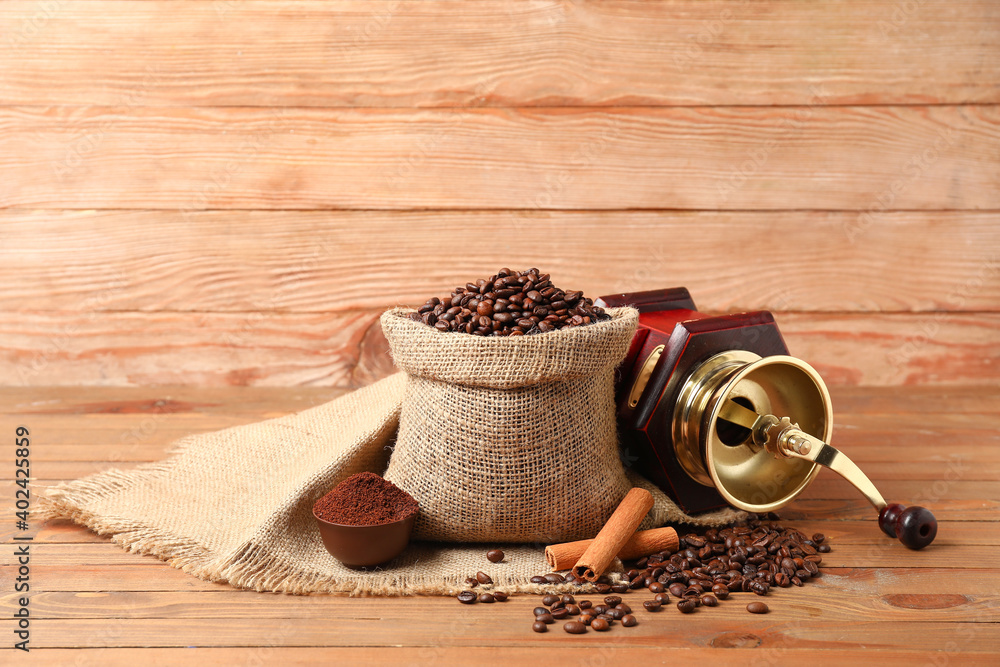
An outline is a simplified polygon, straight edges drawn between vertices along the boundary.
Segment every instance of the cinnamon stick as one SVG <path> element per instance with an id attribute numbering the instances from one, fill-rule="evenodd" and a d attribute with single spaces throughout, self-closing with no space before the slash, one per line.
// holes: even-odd
<path id="1" fill-rule="evenodd" d="M 644 517 L 653 506 L 654 502 L 652 495 L 644 489 L 636 487 L 630 490 L 604 526 L 573 568 L 574 575 L 578 578 L 593 582 L 600 577 L 632 536 Z"/>
<path id="2" fill-rule="evenodd" d="M 622 560 L 632 560 L 663 551 L 675 551 L 679 545 L 678 535 L 673 527 L 664 527 L 634 533 L 618 553 L 617 557 Z M 594 540 L 583 540 L 546 546 L 545 557 L 552 570 L 557 571 L 570 569 L 581 557 Z"/>

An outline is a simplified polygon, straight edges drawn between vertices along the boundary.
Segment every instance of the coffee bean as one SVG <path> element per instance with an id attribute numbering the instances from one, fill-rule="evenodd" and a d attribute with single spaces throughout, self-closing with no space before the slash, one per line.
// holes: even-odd
<path id="1" fill-rule="evenodd" d="M 488 575 L 481 571 L 478 571 L 475 576 L 478 582 L 485 585 L 492 584 L 493 582 L 492 578 Z"/>
<path id="2" fill-rule="evenodd" d="M 478 602 L 483 603 L 492 603 L 496 601 L 493 595 L 489 593 L 481 593 L 478 597 Z"/>
<path id="3" fill-rule="evenodd" d="M 612 595 L 604 598 L 604 602 L 610 607 L 613 607 L 621 603 L 622 603 L 622 598 L 617 595 Z"/>
<path id="4" fill-rule="evenodd" d="M 575 604 L 576 600 L 571 594 L 562 594 L 561 601 L 565 604 L 569 605 L 570 604 Z"/>
<path id="5" fill-rule="evenodd" d="M 548 631 L 548 627 L 547 624 L 541 621 L 535 621 L 532 625 L 532 630 L 537 633 L 543 633 Z"/>
<path id="6" fill-rule="evenodd" d="M 695 610 L 697 606 L 696 602 L 692 599 L 683 599 L 677 603 L 678 610 L 682 613 L 691 613 Z"/>
<path id="7" fill-rule="evenodd" d="M 715 607 L 719 605 L 718 601 L 716 597 L 712 595 L 703 595 L 700 599 L 702 605 L 708 607 Z"/>
<path id="8" fill-rule="evenodd" d="M 530 578 L 530 582 L 536 584 L 543 584 L 548 583 L 544 576 L 538 575 Z"/>
<path id="9" fill-rule="evenodd" d="M 545 581 L 549 583 L 556 583 L 556 584 L 565 582 L 565 578 L 563 575 L 556 573 L 550 573 L 543 576 Z"/>
<path id="10" fill-rule="evenodd" d="M 610 630 L 610 626 L 608 621 L 602 618 L 596 618 L 591 622 L 590 626 L 593 630 L 601 632 Z"/>
<path id="11" fill-rule="evenodd" d="M 822 533 L 815 533 L 812 537 L 812 541 L 818 545 L 824 542 L 826 538 Z"/>
<path id="12" fill-rule="evenodd" d="M 581 611 L 580 607 L 575 604 L 568 604 L 565 608 L 569 615 L 578 615 Z"/>
<path id="13" fill-rule="evenodd" d="M 606 605 L 602 604 L 600 605 L 593 606 L 593 610 L 597 615 L 605 613 L 611 608 Z"/>
<path id="14" fill-rule="evenodd" d="M 551 624 L 555 623 L 555 618 L 549 613 L 547 612 L 542 614 L 536 615 L 536 621 L 541 622 L 547 624 Z"/>
<path id="15" fill-rule="evenodd" d="M 564 607 L 562 608 L 555 609 L 550 612 L 553 618 L 559 620 L 564 619 L 570 615 L 569 611 Z"/>
<path id="16" fill-rule="evenodd" d="M 623 610 L 622 611 L 626 614 L 631 613 L 631 610 L 632 611 L 630 606 L 624 603 L 621 603 L 617 605 L 616 604 L 615 609 Z"/>
<path id="17" fill-rule="evenodd" d="M 581 600 L 578 604 L 581 610 L 587 610 L 591 608 L 593 606 L 591 601 L 589 600 Z"/>
<path id="18" fill-rule="evenodd" d="M 549 609 L 548 608 L 539 606 L 539 607 L 534 607 L 533 612 L 535 616 L 539 616 L 543 614 L 549 613 Z"/>
<path id="19" fill-rule="evenodd" d="M 615 593 L 622 594 L 628 592 L 629 588 L 628 584 L 620 583 L 611 585 L 611 590 Z"/>
<path id="20" fill-rule="evenodd" d="M 577 621 L 569 621 L 563 627 L 564 631 L 570 634 L 583 634 L 587 632 L 587 626 Z M 591 628 L 596 623 L 598 619 L 591 623 Z"/>
<path id="21" fill-rule="evenodd" d="M 541 602 L 547 606 L 549 606 L 561 600 L 560 599 L 559 596 L 550 594 L 543 597 Z"/>
<path id="22" fill-rule="evenodd" d="M 817 547 L 817 552 L 822 553 L 828 553 L 831 551 L 831 547 L 829 545 L 823 544 Z"/>
<path id="23" fill-rule="evenodd" d="M 493 563 L 499 563 L 504 559 L 505 555 L 503 551 L 499 549 L 492 549 L 487 552 L 486 556 L 489 561 Z"/>
<path id="24" fill-rule="evenodd" d="M 792 577 L 791 578 L 791 583 L 796 586 L 798 587 L 802 587 L 803 586 L 803 582 L 798 576 L 794 576 Z"/>
<path id="25" fill-rule="evenodd" d="M 648 600 L 643 602 L 643 606 L 647 611 L 654 612 L 659 612 L 662 608 L 662 604 L 660 601 L 653 599 L 655 600 Z"/>
<path id="26" fill-rule="evenodd" d="M 682 597 L 686 587 L 685 585 L 678 582 L 670 585 L 669 588 L 669 593 L 678 598 Z"/>
<path id="27" fill-rule="evenodd" d="M 657 593 L 661 593 L 666 589 L 662 583 L 654 582 L 648 585 L 647 587 L 649 591 L 655 594 Z"/>
<path id="28" fill-rule="evenodd" d="M 780 573 L 775 574 L 775 584 L 782 588 L 787 588 L 791 586 L 791 580 L 789 576 L 782 572 L 778 572 Z"/>
<path id="29" fill-rule="evenodd" d="M 421 321 L 442 331 L 452 331 L 478 335 L 508 336 L 541 333 L 574 326 L 579 326 L 610 319 L 603 309 L 594 305 L 592 299 L 584 298 L 581 292 L 565 292 L 552 286 L 548 276 L 533 268 L 504 276 L 499 272 L 488 279 L 484 278 L 457 288 L 451 295 L 442 299 L 434 297 L 410 315 L 410 319 Z"/>
<path id="30" fill-rule="evenodd" d="M 592 622 L 596 617 L 592 615 L 588 614 L 581 614 L 576 620 L 581 623 L 585 625 L 590 626 Z"/>
<path id="31" fill-rule="evenodd" d="M 638 625 L 638 621 L 634 615 L 628 614 L 621 619 L 622 626 L 627 627 L 633 627 Z"/>
<path id="32" fill-rule="evenodd" d="M 477 600 L 477 596 L 475 592 L 469 591 L 463 591 L 457 595 L 458 601 L 464 604 L 474 604 Z"/>
<path id="33" fill-rule="evenodd" d="M 666 593 L 660 593 L 655 596 L 654 599 L 662 604 L 666 604 L 670 602 L 670 594 Z"/>
<path id="34" fill-rule="evenodd" d="M 769 611 L 767 604 L 760 602 L 750 602 L 746 608 L 748 612 L 756 614 L 763 614 Z"/>
<path id="35" fill-rule="evenodd" d="M 465 580 L 465 584 L 469 587 L 472 588 L 477 587 L 479 583 L 478 580 L 472 577 L 470 577 Z"/>
<path id="36" fill-rule="evenodd" d="M 611 585 L 602 583 L 595 584 L 595 589 L 598 594 L 605 594 L 611 591 Z"/>
<path id="37" fill-rule="evenodd" d="M 496 601 L 501 602 L 505 602 L 509 597 L 507 593 L 502 591 L 494 591 L 492 594 Z"/>
<path id="38" fill-rule="evenodd" d="M 730 592 L 728 588 L 725 584 L 719 584 L 712 585 L 712 592 L 718 599 L 723 600 L 728 598 Z"/>

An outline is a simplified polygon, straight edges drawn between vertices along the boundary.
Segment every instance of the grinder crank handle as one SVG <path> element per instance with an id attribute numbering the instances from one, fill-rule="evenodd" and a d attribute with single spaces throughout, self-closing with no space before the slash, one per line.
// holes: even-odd
<path id="1" fill-rule="evenodd" d="M 933 514 L 924 507 L 916 506 L 906 507 L 897 503 L 887 504 L 874 485 L 853 461 L 831 445 L 804 432 L 786 418 L 780 420 L 772 415 L 761 415 L 733 401 L 727 401 L 720 413 L 720 417 L 750 429 L 755 443 L 765 448 L 776 457 L 785 458 L 793 457 L 810 461 L 829 468 L 840 475 L 858 489 L 879 512 L 879 526 L 884 533 L 901 541 L 903 545 L 911 549 L 921 549 L 933 541 L 937 532 L 937 523 Z"/>

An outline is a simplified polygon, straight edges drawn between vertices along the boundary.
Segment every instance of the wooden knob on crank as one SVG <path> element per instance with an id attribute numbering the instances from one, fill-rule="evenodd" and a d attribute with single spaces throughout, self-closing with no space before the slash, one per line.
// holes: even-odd
<path id="1" fill-rule="evenodd" d="M 911 549 L 918 550 L 930 544 L 935 538 L 937 531 L 937 521 L 933 514 L 926 508 L 919 506 L 906 507 L 898 503 L 889 503 L 881 510 L 879 516 L 879 525 L 883 532 L 891 537 L 899 539 L 903 545 Z"/>

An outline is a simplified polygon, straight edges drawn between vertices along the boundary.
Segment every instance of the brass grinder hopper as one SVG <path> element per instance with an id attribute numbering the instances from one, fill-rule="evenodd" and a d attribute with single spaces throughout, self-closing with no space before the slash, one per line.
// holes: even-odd
<path id="1" fill-rule="evenodd" d="M 625 448 L 639 459 L 636 466 L 689 512 L 700 511 L 728 504 L 750 512 L 770 512 L 788 504 L 806 488 L 824 465 L 846 479 L 879 511 L 879 525 L 885 533 L 916 550 L 932 542 L 938 529 L 933 514 L 923 507 L 888 504 L 866 475 L 850 459 L 831 445 L 833 418 L 830 395 L 820 375 L 809 364 L 789 355 L 771 314 L 763 311 L 711 318 L 697 312 L 685 288 L 605 296 L 596 303 L 602 306 L 634 305 L 640 312 L 640 326 L 618 377 L 618 414 Z"/>

